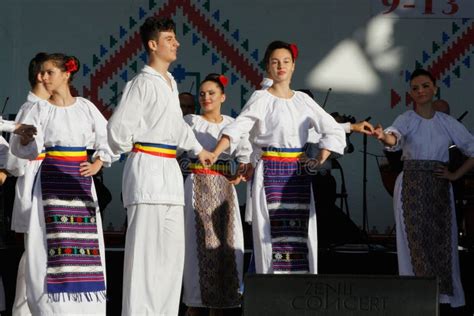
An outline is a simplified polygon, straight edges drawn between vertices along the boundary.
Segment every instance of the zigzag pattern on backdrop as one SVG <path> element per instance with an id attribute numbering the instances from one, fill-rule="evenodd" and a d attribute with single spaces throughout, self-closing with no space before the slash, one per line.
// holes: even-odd
<path id="1" fill-rule="evenodd" d="M 441 33 L 441 44 L 435 41 L 432 42 L 431 53 L 428 53 L 425 49 L 421 54 L 421 62 L 415 59 L 415 68 L 424 68 L 431 72 L 435 78 L 443 83 L 446 88 L 450 88 L 452 83 L 452 74 L 456 78 L 461 78 L 462 74 L 461 69 L 465 68 L 470 69 L 471 63 L 471 58 L 470 54 L 474 53 L 470 50 L 474 45 L 474 23 L 470 23 L 471 19 L 463 19 L 461 27 L 456 22 L 452 22 L 450 36 L 447 31 Z M 390 105 L 392 109 L 401 102 L 402 98 L 400 94 L 392 88 L 390 91 Z M 405 92 L 405 105 L 408 106 L 414 103 L 408 92 Z M 411 75 L 410 70 L 405 70 L 404 76 L 407 83 Z M 437 58 L 432 56 L 439 54 Z M 439 94 L 441 89 L 437 89 Z"/>
<path id="2" fill-rule="evenodd" d="M 212 24 L 211 19 L 219 24 L 221 17 L 221 13 L 219 9 L 211 13 L 210 8 L 210 0 L 203 2 L 200 9 L 189 0 L 173 0 L 165 1 L 159 9 L 155 10 L 157 3 L 153 0 L 149 0 L 148 12 L 142 7 L 138 7 L 138 20 L 142 20 L 146 15 L 175 16 L 179 7 L 183 10 L 183 15 L 194 28 L 191 39 L 194 46 L 202 40 L 201 55 L 206 55 L 213 48 L 209 65 L 214 65 L 218 62 L 222 62 L 221 68 L 223 73 L 233 70 L 230 76 L 230 82 L 234 85 L 241 79 L 240 93 L 241 97 L 241 107 L 245 102 L 245 96 L 250 89 L 258 86 L 263 73 L 258 62 L 258 52 L 256 48 L 249 54 L 249 39 L 244 39 L 238 48 L 231 43 L 239 43 L 241 39 L 240 30 L 236 29 L 231 32 L 229 19 L 220 25 Z M 91 78 L 89 87 L 83 86 L 83 96 L 90 99 L 98 108 L 106 118 L 110 117 L 114 108 L 110 105 L 117 105 L 119 97 L 119 81 L 124 83 L 129 80 L 129 71 L 137 73 L 140 64 L 147 62 L 146 52 L 142 48 L 141 40 L 138 30 L 139 25 L 135 17 L 130 16 L 128 23 L 128 29 L 121 25 L 118 29 L 118 36 L 110 35 L 108 44 L 100 43 L 98 53 L 92 55 L 92 67 L 85 63 L 83 65 L 83 76 Z M 171 71 L 179 83 L 185 76 L 196 76 L 196 72 L 189 72 L 180 63 Z M 100 93 L 111 80 L 109 88 L 113 96 L 107 102 L 101 98 Z M 187 24 L 183 24 L 183 34 L 190 33 L 191 29 Z M 232 110 L 232 115 L 237 115 L 236 111 Z M 210 18 L 205 16 L 210 14 Z"/>

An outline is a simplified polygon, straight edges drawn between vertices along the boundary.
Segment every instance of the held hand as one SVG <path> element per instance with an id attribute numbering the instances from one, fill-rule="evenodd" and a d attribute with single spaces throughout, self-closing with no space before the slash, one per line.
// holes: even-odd
<path id="1" fill-rule="evenodd" d="M 207 167 L 211 166 L 217 159 L 215 155 L 213 153 L 203 149 L 198 155 L 198 158 L 201 164 Z"/>
<path id="2" fill-rule="evenodd" d="M 354 132 L 355 132 L 368 135 L 372 135 L 374 131 L 374 127 L 368 122 L 367 121 L 363 121 L 357 123 L 351 124 L 351 131 Z"/>
<path id="3" fill-rule="evenodd" d="M 37 130 L 35 126 L 26 124 L 17 124 L 16 129 L 15 127 L 14 133 L 21 136 L 25 136 L 32 137 L 37 134 Z"/>
<path id="4" fill-rule="evenodd" d="M 248 164 L 240 164 L 239 167 L 239 171 L 238 171 L 242 176 L 242 180 L 245 182 L 249 181 L 252 179 L 254 172 L 254 168 L 252 164 L 250 163 L 246 163 Z"/>
<path id="5" fill-rule="evenodd" d="M 371 135 L 378 139 L 379 140 L 383 140 L 385 136 L 384 133 L 382 126 L 379 124 L 377 124 L 377 125 L 373 131 Z"/>
<path id="6" fill-rule="evenodd" d="M 320 162 L 318 159 L 313 158 L 311 159 L 307 159 L 305 162 L 305 167 L 306 171 L 310 174 L 314 174 L 318 171 L 317 170 L 321 163 Z"/>
<path id="7" fill-rule="evenodd" d="M 458 179 L 455 173 L 450 172 L 446 166 L 438 166 L 433 172 L 437 178 L 446 179 L 450 181 L 455 181 Z"/>
<path id="8" fill-rule="evenodd" d="M 20 142 L 23 146 L 27 145 L 32 141 L 34 140 L 34 135 L 38 134 L 37 133 L 37 130 L 35 126 L 24 124 L 17 124 L 17 126 L 15 130 L 14 129 L 14 134 L 16 134 L 20 136 Z"/>
<path id="9" fill-rule="evenodd" d="M 20 138 L 20 144 L 23 146 L 25 146 L 32 142 L 34 139 L 34 137 L 24 136 L 26 135 L 21 135 Z"/>
<path id="10" fill-rule="evenodd" d="M 7 178 L 8 174 L 5 170 L 0 170 L 0 185 L 3 185 L 5 182 Z"/>
<path id="11" fill-rule="evenodd" d="M 227 178 L 227 179 L 230 184 L 237 185 L 241 182 L 242 179 L 243 181 L 243 177 L 241 175 L 237 175 L 231 178 Z"/>
<path id="12" fill-rule="evenodd" d="M 100 159 L 96 159 L 93 163 L 88 162 L 84 162 L 80 164 L 80 174 L 85 177 L 92 176 L 98 173 L 101 168 L 103 164 L 103 163 Z"/>

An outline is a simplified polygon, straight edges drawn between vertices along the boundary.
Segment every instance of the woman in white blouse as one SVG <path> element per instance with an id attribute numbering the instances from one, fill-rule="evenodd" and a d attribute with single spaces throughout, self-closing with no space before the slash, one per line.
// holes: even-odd
<path id="1" fill-rule="evenodd" d="M 183 301 L 189 307 L 187 315 L 194 315 L 197 310 L 192 307 L 210 307 L 213 315 L 222 314 L 224 308 L 238 307 L 241 303 L 243 267 L 243 232 L 238 199 L 234 185 L 240 181 L 240 176 L 235 177 L 237 165 L 247 165 L 250 161 L 251 145 L 246 134 L 240 141 L 237 150 L 231 155 L 223 153 L 212 166 L 205 168 L 191 157 L 188 168 L 191 174 L 186 180 L 185 187 L 185 237 L 186 245 L 184 275 L 183 280 L 184 284 Z M 225 76 L 217 74 L 209 74 L 200 85 L 199 98 L 202 115 L 188 115 L 183 118 L 190 125 L 200 144 L 207 150 L 214 148 L 223 129 L 235 120 L 231 117 L 221 114 L 221 107 L 226 98 L 225 89 L 228 80 Z"/>
<path id="2" fill-rule="evenodd" d="M 435 80 L 431 73 L 422 69 L 416 69 L 410 78 L 410 94 L 415 102 L 415 109 L 399 115 L 391 126 L 384 131 L 380 125 L 374 131 L 373 135 L 383 143 L 389 151 L 403 150 L 402 159 L 404 163 L 404 169 L 397 179 L 394 192 L 394 206 L 397 234 L 397 247 L 399 270 L 400 275 L 431 276 L 438 276 L 440 281 L 440 303 L 449 304 L 453 307 L 463 306 L 465 302 L 460 276 L 456 219 L 452 189 L 450 182 L 459 179 L 474 166 L 474 138 L 461 123 L 447 114 L 435 111 L 432 104 L 437 88 Z M 449 160 L 449 147 L 454 144 L 468 157 L 464 164 L 455 171 L 449 171 L 446 165 Z"/>
<path id="3" fill-rule="evenodd" d="M 331 151 L 342 154 L 345 146 L 345 133 L 336 121 L 305 93 L 292 90 L 290 84 L 295 68 L 295 63 L 298 53 L 296 45 L 274 40 L 266 49 L 264 60 L 268 72 L 273 80 L 272 86 L 265 90 L 255 91 L 235 121 L 224 128 L 220 139 L 214 150 L 214 154 L 219 155 L 230 147 L 230 152 L 234 152 L 242 136 L 252 130 L 252 141 L 259 158 L 252 183 L 252 224 L 256 273 L 317 273 L 317 240 L 315 207 L 311 192 L 309 171 L 301 160 L 310 129 L 314 128 L 317 133 L 322 135 L 319 141 L 320 152 L 317 158 L 321 164 L 327 159 Z"/>
<path id="4" fill-rule="evenodd" d="M 101 219 L 98 209 L 97 197 L 91 176 L 97 173 L 103 165 L 107 167 L 119 157 L 113 155 L 107 143 L 106 120 L 94 105 L 87 99 L 72 96 L 69 85 L 74 75 L 79 69 L 78 59 L 62 54 L 50 54 L 42 64 L 42 80 L 51 97 L 47 100 L 35 102 L 24 114 L 20 121 L 37 127 L 37 135 L 32 142 L 27 143 L 14 135 L 11 142 L 12 153 L 24 159 L 35 159 L 44 151 L 45 157 L 38 172 L 33 190 L 32 205 L 26 254 L 27 258 L 25 276 L 28 305 L 33 315 L 73 315 L 84 314 L 105 315 L 106 301 L 105 266 L 105 255 Z M 91 163 L 87 161 L 86 147 L 92 143 L 95 150 Z"/>

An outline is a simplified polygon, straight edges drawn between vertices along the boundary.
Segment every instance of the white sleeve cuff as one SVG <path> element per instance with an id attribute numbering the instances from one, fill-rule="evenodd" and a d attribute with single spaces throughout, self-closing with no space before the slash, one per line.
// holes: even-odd
<path id="1" fill-rule="evenodd" d="M 16 128 L 16 124 L 14 121 L 10 121 L 4 120 L 2 119 L 0 123 L 0 130 L 4 132 L 14 133 L 12 132 L 14 132 Z"/>

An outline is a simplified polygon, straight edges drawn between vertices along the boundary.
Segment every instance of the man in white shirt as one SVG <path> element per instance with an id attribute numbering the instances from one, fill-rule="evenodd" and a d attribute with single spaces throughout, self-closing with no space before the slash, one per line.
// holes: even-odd
<path id="1" fill-rule="evenodd" d="M 172 20 L 155 17 L 149 17 L 140 28 L 141 37 L 148 54 L 149 62 L 136 77 L 126 84 L 120 103 L 108 124 L 109 145 L 116 154 L 130 152 L 124 169 L 122 187 L 124 205 L 127 209 L 128 225 L 125 248 L 122 315 L 178 315 L 184 260 L 184 191 L 181 171 L 175 158 L 177 148 L 187 151 L 192 150 L 199 158 L 203 164 L 207 164 L 214 156 L 203 149 L 196 139 L 191 129 L 182 118 L 176 82 L 167 69 L 176 58 L 179 45 L 175 33 L 175 25 Z"/>
<path id="2" fill-rule="evenodd" d="M 31 211 L 31 194 L 35 176 L 41 162 L 36 160 L 30 161 L 16 157 L 9 153 L 5 168 L 11 175 L 18 177 L 16 182 L 15 193 L 15 200 L 12 215 L 12 221 L 11 228 L 14 232 L 28 234 L 29 223 Z M 38 101 L 48 99 L 51 95 L 46 89 L 40 79 L 42 64 L 47 57 L 47 53 L 39 53 L 29 62 L 28 73 L 28 79 L 32 90 L 28 93 L 26 102 L 21 106 L 15 121 L 19 121 L 32 105 Z M 32 315 L 27 304 L 26 291 L 25 271 L 26 253 L 24 252 L 19 263 L 16 286 L 15 297 L 12 310 L 12 316 L 27 316 Z M 26 234 L 24 237 L 26 249 Z"/>

